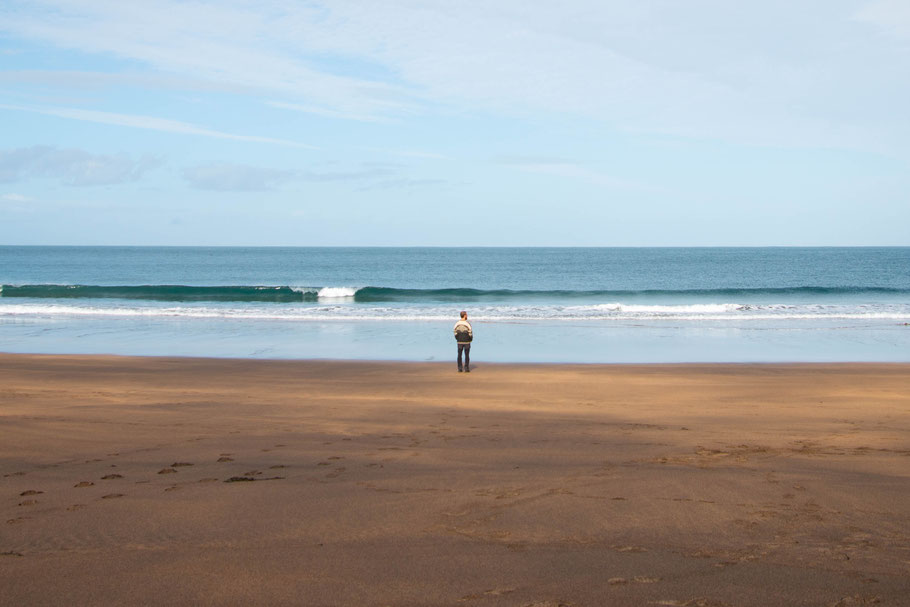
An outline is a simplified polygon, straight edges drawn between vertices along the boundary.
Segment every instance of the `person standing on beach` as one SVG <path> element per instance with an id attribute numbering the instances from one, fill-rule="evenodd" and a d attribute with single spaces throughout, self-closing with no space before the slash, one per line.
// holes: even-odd
<path id="1" fill-rule="evenodd" d="M 454 334 L 458 348 L 457 362 L 458 368 L 458 372 L 470 372 L 470 353 L 471 343 L 473 339 L 473 332 L 471 324 L 469 323 L 466 311 L 460 311 L 460 319 L 454 326 Z M 464 354 L 464 365 L 462 365 L 462 354 Z"/>

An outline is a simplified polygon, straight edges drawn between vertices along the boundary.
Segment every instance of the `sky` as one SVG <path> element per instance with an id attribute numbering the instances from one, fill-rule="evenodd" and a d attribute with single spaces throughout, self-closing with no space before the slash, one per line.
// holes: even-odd
<path id="1" fill-rule="evenodd" d="M 205 0 L 2 0 L 0 12 L 0 244 L 322 246 L 910 246 L 910 3 L 905 0 L 766 0 L 755 2 L 652 0 L 481 1 L 355 0 L 332 2 Z"/>

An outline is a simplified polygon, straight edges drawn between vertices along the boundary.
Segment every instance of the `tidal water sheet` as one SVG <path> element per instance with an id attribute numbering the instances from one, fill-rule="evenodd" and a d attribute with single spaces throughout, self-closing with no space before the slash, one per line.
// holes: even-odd
<path id="1" fill-rule="evenodd" d="M 0 247 L 0 348 L 6 351 L 368 359 L 447 360 L 453 350 L 450 329 L 460 309 L 467 309 L 477 334 L 477 361 L 620 362 L 910 360 L 910 248 L 604 249 L 272 248 Z"/>

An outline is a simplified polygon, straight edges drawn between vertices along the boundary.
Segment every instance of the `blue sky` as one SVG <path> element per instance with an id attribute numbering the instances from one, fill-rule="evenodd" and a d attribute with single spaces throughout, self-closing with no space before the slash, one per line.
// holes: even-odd
<path id="1" fill-rule="evenodd" d="M 4 0 L 0 10 L 0 244 L 590 246 L 910 245 L 910 3 L 903 0 L 708 1 L 428 2 L 409 0 L 325 2 L 247 1 Z"/>

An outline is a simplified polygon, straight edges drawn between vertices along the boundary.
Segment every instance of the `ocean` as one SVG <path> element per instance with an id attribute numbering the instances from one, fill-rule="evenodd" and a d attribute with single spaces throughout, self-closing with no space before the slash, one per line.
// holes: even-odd
<path id="1" fill-rule="evenodd" d="M 456 351 L 451 329 L 461 309 L 467 311 L 475 329 L 472 362 L 579 362 L 584 363 L 689 362 L 910 361 L 910 247 L 867 248 L 518 248 L 48 247 L 1 246 L 0 255 L 0 351 L 32 353 L 93 353 L 233 357 L 404 360 L 452 360 Z"/>

